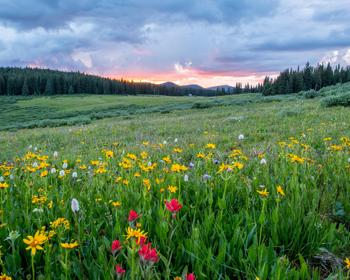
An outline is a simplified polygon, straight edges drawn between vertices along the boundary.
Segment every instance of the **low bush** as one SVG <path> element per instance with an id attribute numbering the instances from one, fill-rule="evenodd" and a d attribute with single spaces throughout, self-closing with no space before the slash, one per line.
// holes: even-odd
<path id="1" fill-rule="evenodd" d="M 321 99 L 320 102 L 323 107 L 327 107 L 340 106 L 349 107 L 350 105 L 350 92 L 346 92 L 348 93 L 345 93 L 337 95 L 333 95 L 327 96 Z"/>

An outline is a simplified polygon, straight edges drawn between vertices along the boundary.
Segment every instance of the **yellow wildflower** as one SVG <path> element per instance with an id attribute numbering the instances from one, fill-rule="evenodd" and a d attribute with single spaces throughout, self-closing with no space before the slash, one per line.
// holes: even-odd
<path id="1" fill-rule="evenodd" d="M 257 190 L 258 193 L 265 196 L 268 196 L 269 191 L 268 193 L 266 188 L 264 191 L 259 191 Z"/>
<path id="2" fill-rule="evenodd" d="M 281 187 L 282 186 L 277 186 L 277 195 L 279 193 L 284 196 L 285 195 Z"/>
<path id="3" fill-rule="evenodd" d="M 168 186 L 168 190 L 173 193 L 176 193 L 176 189 L 177 191 L 178 189 L 175 185 L 174 187 L 172 186 Z"/>
<path id="4" fill-rule="evenodd" d="M 29 245 L 26 249 L 27 250 L 31 250 L 32 255 L 35 255 L 37 249 L 38 250 L 43 250 L 43 249 L 40 245 L 45 243 L 47 241 L 47 237 L 45 235 L 41 234 L 39 234 L 39 231 L 37 231 L 34 237 L 30 236 L 28 236 L 28 239 L 23 239 L 23 242 Z"/>
<path id="5" fill-rule="evenodd" d="M 60 244 L 63 248 L 67 249 L 71 249 L 79 245 L 76 240 L 75 242 L 70 244 L 66 243 L 62 243 Z"/>

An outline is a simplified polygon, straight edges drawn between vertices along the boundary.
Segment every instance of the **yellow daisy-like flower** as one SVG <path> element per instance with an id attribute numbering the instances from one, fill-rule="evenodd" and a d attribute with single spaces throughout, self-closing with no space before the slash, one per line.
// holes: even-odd
<path id="1" fill-rule="evenodd" d="M 143 143 L 146 147 L 149 143 L 147 142 L 142 142 L 142 145 Z"/>
<path id="2" fill-rule="evenodd" d="M 5 181 L 4 183 L 0 183 L 0 189 L 3 188 L 3 189 L 8 187 L 8 185 Z"/>
<path id="3" fill-rule="evenodd" d="M 281 187 L 282 186 L 277 186 L 277 195 L 279 193 L 284 196 L 285 196 L 285 195 Z"/>
<path id="4" fill-rule="evenodd" d="M 174 151 L 178 153 L 182 152 L 182 150 L 178 149 L 174 149 Z"/>
<path id="5" fill-rule="evenodd" d="M 266 188 L 264 191 L 259 191 L 257 190 L 258 193 L 265 196 L 268 196 L 269 191 L 268 193 Z"/>
<path id="6" fill-rule="evenodd" d="M 37 249 L 38 250 L 43 250 L 43 249 L 40 245 L 45 243 L 47 241 L 47 237 L 44 235 L 39 233 L 39 231 L 37 231 L 34 237 L 30 236 L 28 236 L 28 239 L 23 239 L 23 242 L 29 245 L 26 249 L 27 250 L 31 249 L 32 256 L 33 255 L 35 255 Z"/>
<path id="7" fill-rule="evenodd" d="M 350 261 L 347 257 L 345 260 L 345 262 L 347 265 L 347 269 L 350 269 Z"/>
<path id="8" fill-rule="evenodd" d="M 117 183 L 123 178 L 120 177 L 118 177 L 115 182 Z"/>
<path id="9" fill-rule="evenodd" d="M 138 177 L 142 176 L 138 173 L 135 173 L 134 177 L 138 178 Z"/>
<path id="10" fill-rule="evenodd" d="M 173 193 L 176 193 L 176 189 L 177 191 L 178 189 L 175 185 L 174 187 L 172 186 L 168 186 L 168 190 Z"/>
<path id="11" fill-rule="evenodd" d="M 143 233 L 145 232 L 140 230 L 141 229 L 135 230 L 130 227 L 126 229 L 127 235 L 123 235 L 127 238 L 125 239 L 129 239 L 130 237 L 134 237 L 138 239 L 139 242 L 141 237 L 146 237 L 147 233 Z"/>
<path id="12" fill-rule="evenodd" d="M 173 279 L 175 280 L 182 280 L 181 277 L 178 276 Z"/>
<path id="13" fill-rule="evenodd" d="M 117 201 L 118 202 L 114 202 L 112 203 L 114 207 L 120 206 L 121 204 L 121 203 Z"/>
<path id="14" fill-rule="evenodd" d="M 52 208 L 53 204 L 53 202 L 51 200 L 50 203 L 48 205 L 49 208 Z"/>
<path id="15" fill-rule="evenodd" d="M 79 245 L 76 240 L 75 242 L 70 244 L 66 243 L 61 243 L 61 246 L 66 249 L 70 249 L 69 250 L 73 248 L 78 246 Z"/>
<path id="16" fill-rule="evenodd" d="M 215 149 L 216 148 L 215 144 L 210 143 L 206 145 L 206 148 L 210 148 Z"/>
<path id="17" fill-rule="evenodd" d="M 0 278 L 0 280 L 11 280 L 13 279 L 5 274 L 1 273 Z"/>
<path id="18" fill-rule="evenodd" d="M 128 185 L 129 183 L 129 181 L 125 180 L 123 180 L 123 184 Z"/>

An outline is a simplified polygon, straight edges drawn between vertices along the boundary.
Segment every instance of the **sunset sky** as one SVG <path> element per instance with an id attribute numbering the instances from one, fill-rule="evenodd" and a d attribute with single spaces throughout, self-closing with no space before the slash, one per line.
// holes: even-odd
<path id="1" fill-rule="evenodd" d="M 265 75 L 272 76 L 289 67 L 303 67 L 308 60 L 314 67 L 317 63 L 330 61 L 333 67 L 339 63 L 344 67 L 350 64 L 350 0 L 332 1 L 312 0 L 308 1 L 250 0 L 132 0 L 128 1 L 52 0 L 0 0 L 0 66 L 40 67 L 67 71 L 76 70 L 102 76 L 140 80 L 159 83 L 169 81 L 175 82 L 181 85 L 196 84 L 206 87 L 227 84 L 233 86 L 238 82 L 255 84 L 262 81 Z"/>

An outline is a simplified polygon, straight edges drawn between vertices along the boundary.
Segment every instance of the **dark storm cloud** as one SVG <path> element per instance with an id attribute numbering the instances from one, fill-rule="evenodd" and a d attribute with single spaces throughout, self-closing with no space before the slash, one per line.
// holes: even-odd
<path id="1" fill-rule="evenodd" d="M 19 30 L 26 30 L 41 27 L 47 30 L 64 29 L 69 28 L 69 24 L 79 19 L 83 19 L 108 28 L 112 27 L 118 29 L 123 26 L 129 29 L 137 28 L 148 22 L 157 21 L 162 21 L 168 23 L 181 21 L 185 20 L 190 21 L 198 21 L 210 23 L 223 23 L 234 24 L 243 19 L 248 20 L 258 16 L 261 17 L 268 16 L 273 13 L 278 6 L 278 0 L 263 1 L 241 0 L 237 1 L 227 0 L 202 0 L 190 1 L 186 0 L 168 1 L 145 1 L 141 0 L 121 1 L 97 1 L 79 0 L 73 1 L 63 0 L 59 1 L 27 0 L 19 0 L 15 1 L 1 1 L 0 20 L 4 25 L 11 26 Z M 116 24 L 112 26 L 109 24 Z"/>
<path id="2" fill-rule="evenodd" d="M 308 61 L 314 64 L 328 58 L 334 62 L 350 63 L 350 56 L 346 53 L 350 46 L 350 18 L 350 0 L 335 2 L 323 0 L 295 1 L 279 0 L 194 0 L 150 1 L 138 0 L 120 1 L 104 0 L 100 1 L 84 0 L 69 1 L 65 0 L 0 0 L 0 65 L 9 66 L 26 66 L 33 65 L 63 70 L 79 70 L 101 75 L 130 76 L 134 74 L 139 76 L 166 73 L 174 73 L 182 76 L 191 75 L 196 72 L 200 75 L 247 75 L 251 73 L 278 72 L 294 65 L 303 65 Z"/>

